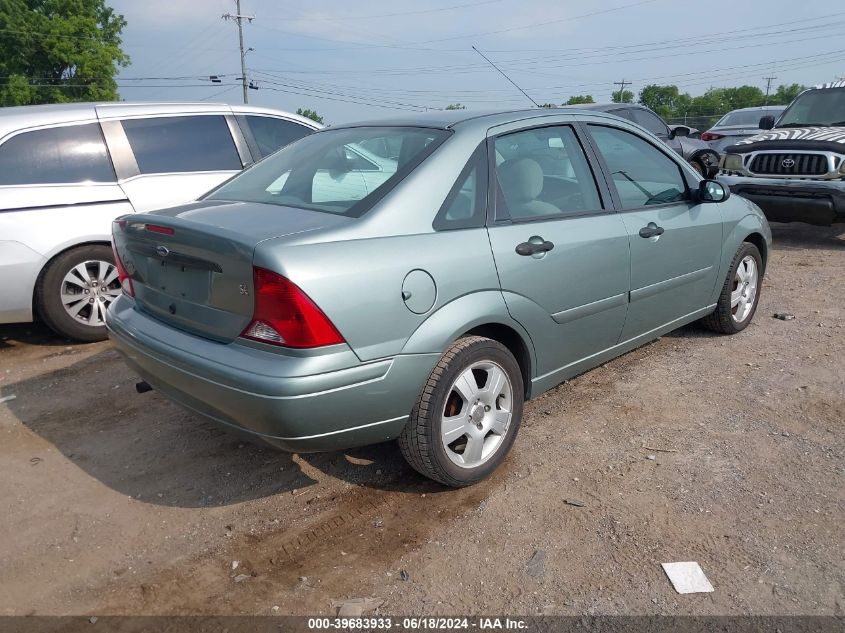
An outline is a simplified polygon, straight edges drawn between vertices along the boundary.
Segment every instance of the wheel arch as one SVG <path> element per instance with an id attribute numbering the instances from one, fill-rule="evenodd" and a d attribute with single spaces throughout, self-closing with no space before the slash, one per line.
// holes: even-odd
<path id="1" fill-rule="evenodd" d="M 533 360 L 529 347 L 521 335 L 513 327 L 500 323 L 492 322 L 477 326 L 461 334 L 458 338 L 465 336 L 482 336 L 497 341 L 506 347 L 513 355 L 520 368 L 523 381 L 524 396 L 527 400 L 530 396 L 533 373 Z"/>
<path id="2" fill-rule="evenodd" d="M 516 358 L 521 370 L 527 397 L 530 396 L 531 380 L 536 372 L 536 357 L 534 347 L 528 332 L 509 315 L 501 292 L 497 290 L 486 290 L 462 296 L 440 307 L 423 321 L 406 342 L 401 353 L 442 353 L 459 338 L 469 335 L 484 336 L 496 340 L 507 348 Z"/>
<path id="3" fill-rule="evenodd" d="M 48 259 L 46 259 L 37 276 L 31 292 L 31 296 L 33 320 L 41 316 L 37 299 L 38 289 L 43 280 L 45 274 L 55 260 L 68 252 L 78 248 L 89 246 L 111 246 L 111 241 L 100 239 L 93 239 L 66 245 L 61 249 L 51 253 Z"/>
<path id="4" fill-rule="evenodd" d="M 757 247 L 760 252 L 762 259 L 762 273 L 764 274 L 767 266 L 768 252 L 768 245 L 764 236 L 758 232 L 752 232 L 747 235 L 742 242 L 747 242 L 752 244 Z"/>

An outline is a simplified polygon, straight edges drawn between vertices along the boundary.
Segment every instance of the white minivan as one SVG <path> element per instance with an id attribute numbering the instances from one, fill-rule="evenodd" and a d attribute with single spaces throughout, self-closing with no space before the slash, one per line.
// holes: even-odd
<path id="1" fill-rule="evenodd" d="M 321 127 L 305 117 L 265 108 L 214 104 L 124 103 L 70 104 L 0 108 L 0 324 L 32 321 L 36 315 L 58 334 L 75 340 L 90 341 L 105 339 L 104 314 L 110 302 L 121 292 L 110 245 L 111 220 L 125 213 L 142 212 L 192 201 L 252 163 Z"/>

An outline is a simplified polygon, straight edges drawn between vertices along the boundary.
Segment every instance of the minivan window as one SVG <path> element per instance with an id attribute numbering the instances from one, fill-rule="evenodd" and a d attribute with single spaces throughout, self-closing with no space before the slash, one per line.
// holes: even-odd
<path id="1" fill-rule="evenodd" d="M 246 122 L 254 138 L 261 157 L 265 157 L 279 149 L 313 132 L 312 129 L 301 124 L 274 117 L 255 115 L 240 115 L 238 119 Z"/>
<path id="2" fill-rule="evenodd" d="M 357 127 L 326 130 L 305 137 L 287 146 L 228 181 L 208 195 L 207 199 L 265 203 L 313 210 L 358 217 L 367 210 L 438 146 L 450 133 L 445 130 L 422 128 L 386 127 Z M 383 158 L 363 148 L 368 141 L 380 141 L 399 147 L 397 159 Z"/>
<path id="3" fill-rule="evenodd" d="M 112 182 L 116 180 L 99 124 L 86 124 L 65 126 L 20 133 L 0 145 L 0 185 L 53 184 L 74 184 L 90 182 Z"/>
<path id="4" fill-rule="evenodd" d="M 243 167 L 224 115 L 197 115 L 193 116 L 161 117 L 122 120 L 122 125 L 139 168 L 142 174 L 183 172 L 239 170 Z"/>

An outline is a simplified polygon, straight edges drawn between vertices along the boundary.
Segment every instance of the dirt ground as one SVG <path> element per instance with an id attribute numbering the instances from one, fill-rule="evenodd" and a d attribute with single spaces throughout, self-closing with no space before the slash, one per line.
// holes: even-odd
<path id="1" fill-rule="evenodd" d="M 845 232 L 840 228 L 774 226 L 775 244 L 755 321 L 741 336 L 720 338 L 692 325 L 583 375 L 529 403 L 517 443 L 504 467 L 490 480 L 466 490 L 447 490 L 427 482 L 406 467 L 394 443 L 326 455 L 292 456 L 242 442 L 153 394 L 136 394 L 135 378 L 108 344 L 68 345 L 39 326 L 0 326 L 0 398 L 15 395 L 0 408 L 0 614 L 332 614 L 331 601 L 354 597 L 382 598 L 381 613 L 412 615 L 449 614 L 844 614 L 845 595 Z M 710 594 L 676 595 L 659 563 L 697 560 L 716 589 Z M 790 322 L 771 318 L 781 310 L 796 315 Z"/>

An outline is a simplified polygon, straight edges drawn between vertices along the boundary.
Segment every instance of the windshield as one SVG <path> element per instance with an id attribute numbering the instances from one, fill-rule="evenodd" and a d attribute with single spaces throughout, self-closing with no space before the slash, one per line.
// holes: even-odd
<path id="1" fill-rule="evenodd" d="M 845 126 L 845 88 L 834 88 L 830 89 L 820 89 L 807 91 L 798 97 L 789 107 L 778 123 L 778 127 L 825 126 Z"/>
<path id="2" fill-rule="evenodd" d="M 322 131 L 305 137 L 289 145 L 236 176 L 208 195 L 205 199 L 267 203 L 358 217 L 371 207 L 437 147 L 448 135 L 448 131 L 424 128 L 361 127 Z"/>
<path id="3" fill-rule="evenodd" d="M 761 109 L 763 108 L 749 111 L 735 111 L 727 114 L 713 127 L 739 126 L 758 127 L 759 122 L 761 117 L 769 115 L 777 117 L 785 108 L 777 108 Z"/>

